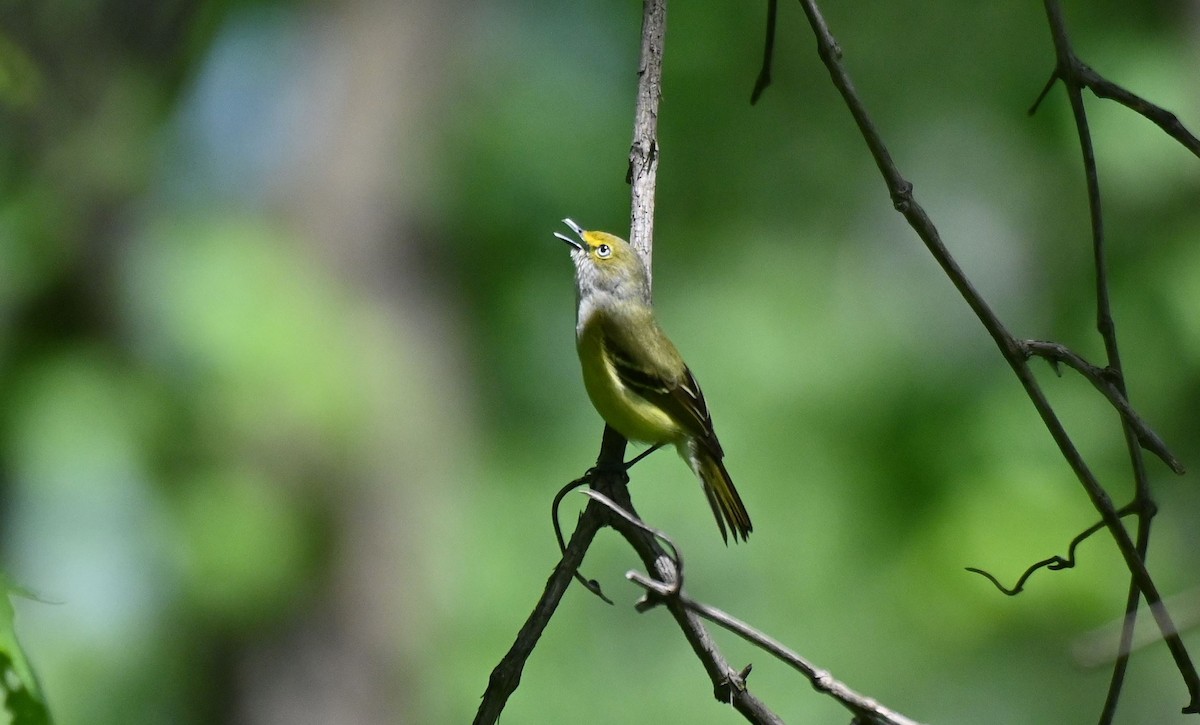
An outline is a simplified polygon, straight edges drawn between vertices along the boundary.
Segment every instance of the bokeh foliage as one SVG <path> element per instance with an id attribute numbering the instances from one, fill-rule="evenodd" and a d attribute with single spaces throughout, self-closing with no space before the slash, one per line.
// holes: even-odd
<path id="1" fill-rule="evenodd" d="M 577 378 L 569 261 L 550 235 L 561 217 L 622 233 L 641 4 L 494 0 L 488 3 L 106 2 L 6 3 L 0 11 L 0 486 L 4 504 L 3 568 L 45 600 L 19 603 L 21 636 L 59 723 L 464 722 L 556 560 L 546 512 L 552 492 L 591 464 L 601 429 Z M 667 452 L 635 468 L 634 497 L 647 520 L 674 534 L 688 556 L 690 593 L 759 625 L 857 688 L 924 722 L 1088 722 L 1101 705 L 1108 670 L 1080 668 L 1071 655 L 1082 634 L 1120 617 L 1126 584 L 1118 553 L 1102 535 L 1082 547 L 1079 569 L 1036 577 L 1022 597 L 1005 599 L 963 566 L 983 566 L 1008 582 L 1097 518 L 996 350 L 897 214 L 818 59 L 798 8 L 782 4 L 774 83 L 756 108 L 747 103 L 760 56 L 763 7 L 676 2 L 668 19 L 654 277 L 659 315 L 703 384 L 756 531 L 749 545 L 724 548 L 690 472 Z M 825 8 L 856 81 L 895 156 L 964 268 L 1018 336 L 1059 340 L 1099 361 L 1079 149 L 1060 92 L 1026 117 L 1054 59 L 1040 5 L 1005 1 L 978 7 L 942 1 Z M 1133 403 L 1189 467 L 1196 468 L 1200 365 L 1200 163 L 1131 111 L 1089 98 L 1106 203 L 1116 319 Z M 611 609 L 574 588 L 537 650 L 505 717 L 513 722 L 736 722 L 714 702 L 700 668 L 663 614 L 635 615 L 622 574 L 636 559 L 603 534 L 585 565 L 619 603 Z M 1191 2 L 1068 5 L 1076 50 L 1101 73 L 1175 111 L 1193 131 L 1200 129 L 1200 16 Z M 1161 507 L 1149 563 L 1164 593 L 1184 593 L 1180 619 L 1197 608 L 1200 497 L 1193 482 L 1150 464 Z M 1084 381 L 1044 369 L 1044 382 L 1086 456 L 1120 502 L 1131 486 L 1117 417 Z M 1120 722 L 1182 722 L 1183 689 L 1161 644 L 1135 654 Z M 722 636 L 731 661 L 756 663 L 750 683 L 787 721 L 837 721 L 842 713 L 760 653 Z"/>

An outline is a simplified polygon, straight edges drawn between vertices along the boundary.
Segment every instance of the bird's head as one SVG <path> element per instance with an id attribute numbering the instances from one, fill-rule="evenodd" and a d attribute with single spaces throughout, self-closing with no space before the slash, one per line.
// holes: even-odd
<path id="1" fill-rule="evenodd" d="M 576 270 L 576 278 L 581 296 L 593 291 L 605 291 L 618 296 L 637 295 L 648 297 L 647 278 L 644 265 L 637 251 L 625 240 L 605 232 L 585 230 L 570 219 L 563 219 L 564 223 L 575 233 L 578 239 L 574 239 L 555 231 L 555 236 L 572 247 L 571 254 Z"/>

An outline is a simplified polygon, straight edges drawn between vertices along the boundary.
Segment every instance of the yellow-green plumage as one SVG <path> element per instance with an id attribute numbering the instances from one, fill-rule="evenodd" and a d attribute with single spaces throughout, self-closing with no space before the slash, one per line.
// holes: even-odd
<path id="1" fill-rule="evenodd" d="M 612 354 L 613 349 L 629 349 L 630 343 L 637 345 L 637 340 L 621 339 L 628 324 L 608 310 L 600 309 L 592 312 L 588 319 L 581 322 L 577 335 L 577 348 L 580 359 L 585 387 L 594 406 L 606 421 L 630 440 L 656 443 L 672 441 L 683 433 L 679 423 L 662 408 L 652 403 L 625 383 Z M 642 361 L 649 374 L 671 384 L 671 366 L 662 363 L 670 361 L 670 354 L 659 354 L 668 361 L 655 360 L 649 356 Z M 640 324 L 656 325 L 653 319 L 643 319 Z"/>
<path id="2" fill-rule="evenodd" d="M 580 236 L 578 242 L 563 235 L 555 235 L 573 246 L 578 294 L 577 345 L 585 386 L 592 403 L 606 422 L 628 439 L 655 444 L 671 443 L 700 479 L 724 539 L 729 525 L 736 539 L 745 540 L 752 529 L 750 518 L 723 464 L 723 452 L 715 434 L 703 395 L 687 365 L 654 319 L 645 269 L 635 250 L 626 241 L 606 233 L 583 230 L 569 220 L 563 220 Z"/>

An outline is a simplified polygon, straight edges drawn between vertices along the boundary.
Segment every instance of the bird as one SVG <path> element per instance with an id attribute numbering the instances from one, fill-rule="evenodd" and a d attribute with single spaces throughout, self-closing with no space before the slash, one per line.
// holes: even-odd
<path id="1" fill-rule="evenodd" d="M 687 365 L 654 316 L 646 267 L 637 251 L 625 240 L 607 232 L 586 230 L 567 217 L 563 222 L 577 238 L 556 231 L 553 236 L 568 244 L 574 265 L 577 296 L 576 343 L 584 384 L 592 404 L 605 422 L 627 439 L 659 446 L 671 444 L 699 479 L 726 545 L 731 531 L 735 542 L 746 541 L 752 529 L 751 519 L 724 464 L 724 452 L 714 430 L 712 419 L 701 388 Z"/>

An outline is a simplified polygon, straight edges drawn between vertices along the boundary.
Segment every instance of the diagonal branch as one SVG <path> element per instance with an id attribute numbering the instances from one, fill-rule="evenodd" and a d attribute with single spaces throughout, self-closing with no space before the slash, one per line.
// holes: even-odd
<path id="1" fill-rule="evenodd" d="M 594 491 L 587 491 L 587 496 L 607 506 L 618 519 L 614 524 L 642 554 L 647 570 L 656 572 L 657 580 L 636 571 L 627 571 L 626 578 L 646 589 L 646 595 L 635 605 L 640 613 L 664 604 L 675 615 L 694 613 L 734 633 L 791 666 L 807 678 L 815 689 L 831 696 L 860 718 L 883 725 L 920 725 L 914 721 L 883 706 L 873 699 L 859 694 L 772 637 L 718 609 L 695 601 L 682 593 L 684 580 L 682 556 L 669 535 L 644 523 L 630 510 L 626 510 L 618 503 Z M 715 682 L 718 699 L 731 702 L 741 711 L 737 698 L 751 697 L 744 686 L 751 669 L 751 664 L 739 672 L 727 671 L 721 680 Z M 658 541 L 664 542 L 671 550 L 670 555 L 658 547 Z M 648 541 L 651 545 L 642 553 L 639 547 Z M 754 723 L 760 720 L 743 711 Z"/>
<path id="2" fill-rule="evenodd" d="M 1058 363 L 1064 364 L 1080 373 L 1108 400 L 1121 415 L 1125 423 L 1131 426 L 1141 446 L 1153 453 L 1177 474 L 1183 475 L 1186 471 L 1182 464 L 1167 447 L 1158 434 L 1153 431 L 1131 406 L 1115 380 L 1110 368 L 1101 368 L 1092 364 L 1062 344 L 1048 341 L 1026 340 L 1021 343 L 1025 350 L 1027 357 L 1036 356 L 1044 358 L 1057 368 Z"/>
<path id="3" fill-rule="evenodd" d="M 519 632 L 512 646 L 493 670 L 479 708 L 473 721 L 474 725 L 491 725 L 497 722 L 508 699 L 518 686 L 524 666 L 554 613 L 594 537 L 606 520 L 598 503 L 595 511 L 591 505 L 581 517 L 562 558 L 555 567 L 540 598 Z"/>
<path id="4" fill-rule="evenodd" d="M 676 546 L 668 535 L 643 523 L 633 514 L 622 509 L 617 503 L 594 492 L 588 492 L 589 496 L 609 507 L 632 530 L 652 537 L 651 541 L 661 540 L 671 548 L 671 556 L 643 557 L 648 570 L 657 571 L 657 580 L 636 571 L 627 572 L 626 577 L 646 590 L 646 594 L 636 607 L 640 613 L 662 604 L 675 613 L 681 608 L 688 613 L 694 613 L 732 632 L 794 668 L 808 679 L 815 689 L 833 697 L 858 717 L 886 725 L 919 725 L 913 721 L 883 706 L 873 699 L 860 695 L 832 677 L 828 671 L 819 668 L 772 637 L 718 609 L 695 601 L 682 593 L 684 580 L 682 558 Z M 748 665 L 736 674 L 729 670 L 723 678 L 716 682 L 719 691 L 736 704 L 736 698 L 750 696 L 744 685 L 752 666 Z"/>
<path id="5" fill-rule="evenodd" d="M 1062 80 L 1067 93 L 1079 139 L 1086 181 L 1096 274 L 1097 329 L 1103 340 L 1108 361 L 1107 371 L 1113 391 L 1122 401 L 1128 399 L 1109 294 L 1106 246 L 1097 167 L 1081 88 L 1103 88 L 1109 97 L 1125 104 L 1149 118 L 1199 156 L 1200 143 L 1183 128 L 1172 114 L 1103 79 L 1078 59 L 1070 43 L 1060 5 L 1057 0 L 1045 0 L 1045 7 L 1056 54 L 1055 76 Z M 1146 440 L 1132 418 L 1123 415 L 1122 426 L 1135 483 L 1134 509 L 1137 513 L 1135 552 L 1144 563 L 1147 555 L 1152 521 L 1156 511 L 1139 442 Z M 1131 576 L 1126 603 L 1126 615 L 1119 649 L 1100 721 L 1104 725 L 1113 720 L 1126 672 L 1141 591 L 1136 576 Z M 1167 640 L 1191 692 L 1192 699 L 1185 711 L 1200 712 L 1197 677 L 1194 669 L 1189 673 L 1190 660 L 1177 635 L 1174 641 Z M 1161 627 L 1168 621 L 1164 604 L 1151 602 L 1147 594 L 1147 599 Z M 1181 466 L 1173 466 L 1177 473 L 1182 473 Z"/>
<path id="6" fill-rule="evenodd" d="M 665 604 L 704 668 L 713 685 L 715 698 L 720 702 L 729 703 L 751 723 L 783 724 L 783 720 L 747 689 L 745 681 L 750 669 L 734 670 L 717 647 L 711 635 L 698 616 L 676 601 L 667 600 Z M 605 492 L 606 499 L 593 498 L 593 503 L 613 507 L 614 511 L 609 524 L 621 534 L 636 552 L 648 571 L 654 572 L 661 582 L 678 582 L 677 586 L 682 586 L 680 559 L 673 544 L 674 555 L 667 553 L 659 543 L 659 538 L 670 541 L 668 537 L 642 523 L 634 509 L 626 487 Z M 673 587 L 664 585 L 668 591 Z"/>
<path id="7" fill-rule="evenodd" d="M 1188 131 L 1174 114 L 1104 78 L 1088 66 L 1075 59 L 1077 64 L 1075 70 L 1078 80 L 1098 97 L 1115 101 L 1138 113 L 1152 122 L 1196 156 L 1200 158 L 1200 139 Z"/>
<path id="8" fill-rule="evenodd" d="M 1010 333 L 968 279 L 943 243 L 935 225 L 912 194 L 912 185 L 901 175 L 856 90 L 841 60 L 841 50 L 815 0 L 799 0 L 816 37 L 818 53 L 855 121 L 886 183 L 895 208 L 904 216 L 988 332 L 1025 390 L 1042 420 L 1114 539 L 1137 587 L 1146 598 L 1189 692 L 1187 711 L 1200 711 L 1200 678 L 1164 606 L 1156 585 L 1146 568 L 1141 555 L 1119 517 L 1110 496 L 1087 465 L 1056 414 L 1027 364 L 1020 342 Z"/>
<path id="9" fill-rule="evenodd" d="M 657 571 L 665 577 L 671 575 L 670 559 L 652 536 L 626 519 L 614 515 L 600 500 L 592 500 L 585 509 L 561 559 L 548 580 L 544 592 L 519 632 L 512 647 L 493 671 L 474 721 L 475 725 L 493 725 L 519 683 L 523 667 L 559 603 L 596 533 L 604 526 L 610 526 L 623 535 L 651 571 Z M 643 255 L 649 277 L 651 267 L 652 233 L 658 149 L 656 133 L 660 95 L 666 6 L 664 0 L 644 0 L 644 9 L 637 103 L 628 178 L 632 191 L 630 243 Z M 746 689 L 743 676 L 728 664 L 700 619 L 680 605 L 668 606 L 693 650 L 713 682 L 715 698 L 730 703 L 753 724 L 780 725 L 784 722 Z M 591 472 L 591 487 L 623 509 L 634 513 L 623 462 L 627 440 L 606 424 L 596 466 Z M 598 594 L 598 584 L 594 589 L 585 583 L 586 588 Z"/>
<path id="10" fill-rule="evenodd" d="M 650 578 L 640 572 L 630 571 L 626 577 L 646 590 L 653 596 L 653 600 L 669 605 L 675 603 L 735 634 L 787 664 L 805 676 L 816 690 L 832 697 L 854 714 L 857 722 L 891 725 L 919 725 L 917 722 L 884 706 L 872 698 L 860 694 L 833 677 L 831 673 L 814 665 L 805 658 L 770 636 L 719 609 L 693 600 L 676 587 Z"/>

